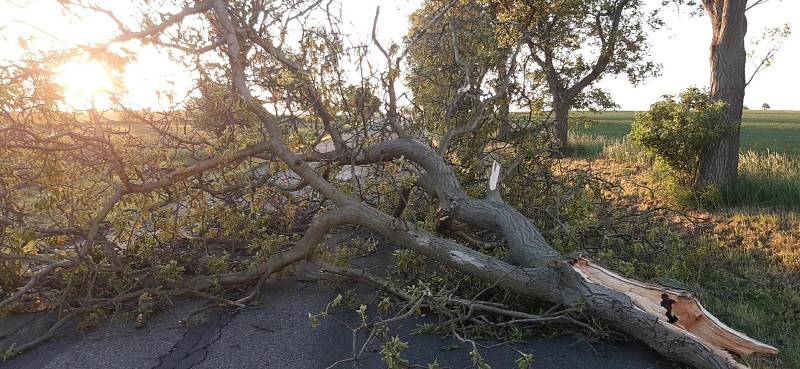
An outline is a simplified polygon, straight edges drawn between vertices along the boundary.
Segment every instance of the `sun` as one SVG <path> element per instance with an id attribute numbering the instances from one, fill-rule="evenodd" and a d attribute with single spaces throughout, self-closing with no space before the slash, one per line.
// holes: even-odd
<path id="1" fill-rule="evenodd" d="M 77 61 L 70 61 L 62 65 L 55 70 L 55 82 L 63 88 L 64 103 L 73 109 L 85 110 L 93 107 L 98 108 L 107 108 L 110 103 L 110 95 L 113 91 L 114 86 L 108 70 L 103 64 L 97 61 L 89 60 Z"/>

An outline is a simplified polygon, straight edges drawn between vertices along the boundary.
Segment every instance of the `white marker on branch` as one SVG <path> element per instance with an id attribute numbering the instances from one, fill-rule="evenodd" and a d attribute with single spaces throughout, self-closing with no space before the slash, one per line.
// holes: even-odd
<path id="1" fill-rule="evenodd" d="M 493 161 L 491 175 L 490 174 L 489 187 L 490 191 L 494 191 L 497 189 L 498 185 L 501 166 L 497 161 Z"/>

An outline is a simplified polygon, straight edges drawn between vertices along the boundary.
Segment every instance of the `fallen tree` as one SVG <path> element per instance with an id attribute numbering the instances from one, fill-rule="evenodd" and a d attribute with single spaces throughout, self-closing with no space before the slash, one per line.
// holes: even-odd
<path id="1" fill-rule="evenodd" d="M 25 297 L 45 293 L 56 272 L 78 277 L 83 273 L 110 280 L 105 296 L 86 308 L 85 300 L 68 294 L 60 303 L 78 312 L 101 305 L 140 299 L 146 294 L 202 293 L 213 288 L 258 282 L 251 294 L 230 303 L 237 306 L 249 302 L 264 279 L 301 260 L 312 257 L 329 230 L 341 225 L 358 225 L 382 235 L 398 246 L 418 252 L 456 270 L 524 296 L 581 309 L 641 341 L 671 359 L 700 368 L 745 368 L 732 355 L 776 354 L 778 350 L 727 327 L 702 307 L 690 294 L 624 278 L 580 256 L 563 256 L 551 246 L 528 217 L 503 201 L 500 185 L 527 153 L 522 149 L 503 174 L 493 174 L 484 198 L 472 197 L 463 189 L 449 152 L 465 137 L 482 129 L 494 102 L 507 94 L 524 36 L 506 62 L 509 73 L 491 90 L 482 85 L 470 86 L 466 92 L 476 103 L 469 121 L 448 131 L 436 145 L 426 144 L 425 132 L 406 132 L 413 115 L 404 113 L 396 89 L 405 53 L 396 46 L 385 48 L 373 34 L 373 41 L 388 65 L 382 73 L 370 73 L 384 88 L 385 104 L 378 116 L 364 113 L 364 105 L 344 98 L 344 47 L 334 14 L 318 2 L 231 2 L 207 0 L 183 5 L 180 11 L 160 14 L 161 23 L 145 22 L 145 28 L 133 32 L 118 16 L 89 2 L 70 3 L 69 8 L 112 17 L 121 33 L 107 43 L 86 48 L 112 59 L 112 45 L 136 39 L 178 52 L 193 63 L 202 93 L 196 115 L 181 112 L 185 107 L 159 114 L 128 111 L 129 117 L 138 118 L 158 133 L 159 140 L 147 152 L 188 152 L 192 163 L 163 166 L 134 150 L 146 147 L 149 141 L 130 138 L 126 145 L 108 135 L 97 135 L 82 126 L 84 117 L 59 113 L 58 107 L 24 103 L 22 97 L 40 91 L 23 84 L 5 98 L 2 150 L 6 153 L 2 230 L 25 230 L 25 242 L 39 240 L 39 252 L 4 252 L 0 257 L 30 279 L 15 284 L 0 308 L 12 306 Z M 268 257 L 254 258 L 252 263 L 233 271 L 200 270 L 189 278 L 177 278 L 187 271 L 154 256 L 180 242 L 202 241 L 198 247 L 227 243 L 231 233 L 213 231 L 237 212 L 212 217 L 217 209 L 244 207 L 251 211 L 277 199 L 286 199 L 278 210 L 291 208 L 293 215 L 306 210 L 314 215 L 300 239 L 284 250 L 268 244 L 255 253 L 269 249 Z M 410 181 L 436 199 L 441 217 L 493 232 L 503 238 L 509 251 L 506 261 L 487 255 L 400 217 L 403 208 L 391 215 L 372 203 L 357 175 L 350 177 L 350 183 L 329 178 L 330 168 L 375 167 L 403 162 L 403 176 L 389 177 L 389 182 Z M 28 155 L 45 170 L 52 159 L 78 168 L 93 181 L 73 185 L 89 192 L 106 194 L 107 200 L 88 217 L 76 214 L 92 208 L 89 201 L 69 212 L 60 207 L 50 223 L 39 228 L 40 219 L 13 200 L 27 189 L 54 186 L 41 171 L 19 174 Z M 31 65 L 5 68 L 7 80 L 37 81 L 42 76 Z M 157 228 L 136 216 L 163 211 L 175 225 Z M 299 182 L 282 187 L 274 178 L 280 173 L 293 173 Z M 302 200 L 300 205 L 289 205 L 303 187 L 320 201 Z M 51 335 L 47 336 L 11 349 L 11 354 L 27 350 Z M 252 166 L 270 166 L 265 174 L 253 176 Z M 355 52 L 359 63 L 367 65 L 368 54 Z M 198 226 L 193 216 L 216 219 Z M 332 150 L 317 150 L 321 142 L 332 142 Z M 55 128 L 47 123 L 62 121 L 72 124 Z M 292 51 L 287 45 L 293 41 L 303 46 Z M 176 121 L 183 125 L 183 133 L 175 133 Z M 282 192 L 260 193 L 267 186 Z M 257 221 L 245 218 L 236 228 Z M 199 214 L 184 204 L 198 204 Z M 245 235 L 255 237 L 261 230 L 256 228 Z M 376 14 L 374 34 L 381 23 Z M 117 277 L 125 286 L 111 285 Z M 299 40 L 289 40 L 292 29 Z M 206 123 L 206 134 L 197 128 Z M 86 227 L 74 227 L 83 220 Z"/>

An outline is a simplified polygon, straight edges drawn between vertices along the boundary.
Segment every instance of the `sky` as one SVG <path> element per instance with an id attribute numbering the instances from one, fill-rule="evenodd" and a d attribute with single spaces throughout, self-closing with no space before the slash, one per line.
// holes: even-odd
<path id="1" fill-rule="evenodd" d="M 645 110 L 664 94 L 677 94 L 689 86 L 705 87 L 709 85 L 710 68 L 709 63 L 711 32 L 710 20 L 704 15 L 691 17 L 689 13 L 668 10 L 663 13 L 668 27 L 653 33 L 649 40 L 652 46 L 653 59 L 662 62 L 662 74 L 637 86 L 632 86 L 625 77 L 604 79 L 599 86 L 610 91 L 621 110 Z M 760 72 L 746 90 L 745 105 L 752 108 L 760 108 L 763 103 L 768 103 L 775 110 L 800 110 L 800 95 L 797 88 L 800 84 L 800 71 L 797 67 L 800 60 L 800 0 L 773 0 L 748 10 L 748 40 L 758 37 L 763 27 L 773 27 L 788 23 L 795 31 L 787 40 L 769 68 Z M 381 5 L 381 21 L 389 23 L 381 27 L 385 40 L 390 36 L 400 39 L 407 28 L 408 15 L 419 6 L 420 0 L 375 0 L 371 2 L 358 0 L 344 0 L 344 14 L 358 34 L 370 35 L 375 6 Z M 648 0 L 648 6 L 657 6 L 662 0 Z M 747 69 L 754 69 L 750 61 Z"/>
<path id="2" fill-rule="evenodd" d="M 665 16 L 670 29 L 663 29 L 652 35 L 651 40 L 654 60 L 661 61 L 663 68 L 661 76 L 649 80 L 640 86 L 632 86 L 623 78 L 610 79 L 601 82 L 601 86 L 611 91 L 617 103 L 625 110 L 641 110 L 646 108 L 663 94 L 674 94 L 689 86 L 707 87 L 709 83 L 710 69 L 708 58 L 711 35 L 710 22 L 706 16 L 691 16 L 668 11 Z M 772 1 L 753 8 L 748 12 L 748 41 L 759 37 L 763 28 L 778 26 L 789 22 L 794 32 L 786 41 L 769 68 L 758 73 L 746 90 L 745 105 L 751 108 L 760 108 L 763 103 L 768 103 L 772 109 L 783 110 L 800 110 L 800 96 L 797 89 L 800 84 L 800 72 L 797 68 L 800 53 L 800 0 Z M 748 61 L 748 75 L 754 67 L 754 61 Z"/>
<path id="3" fill-rule="evenodd" d="M 637 86 L 630 85 L 625 78 L 606 77 L 599 85 L 609 91 L 622 110 L 642 110 L 665 94 L 675 94 L 690 86 L 707 87 L 709 78 L 709 47 L 711 32 L 709 20 L 704 16 L 691 16 L 686 12 L 666 11 L 664 15 L 668 27 L 655 32 L 650 37 L 653 59 L 662 62 L 662 74 Z M 748 39 L 756 38 L 764 27 L 789 23 L 795 30 L 769 68 L 761 72 L 746 90 L 745 105 L 756 109 L 768 102 L 773 109 L 800 110 L 800 98 L 795 88 L 800 85 L 800 73 L 796 68 L 800 52 L 800 21 L 796 20 L 800 10 L 800 0 L 774 0 L 748 11 L 749 28 Z M 107 19 L 100 19 L 90 22 L 76 22 L 60 12 L 56 0 L 0 0 L 0 59 L 12 60 L 20 55 L 17 38 L 35 33 L 42 44 L 59 42 L 76 43 L 101 40 L 113 26 Z M 124 79 L 129 92 L 125 102 L 132 106 L 157 108 L 166 104 L 163 95 L 154 94 L 155 90 L 186 90 L 189 84 L 187 71 L 169 62 L 165 57 L 152 49 L 139 47 L 138 62 L 128 67 Z M 352 34 L 353 39 L 365 42 L 369 40 L 376 6 L 382 7 L 379 29 L 380 38 L 386 45 L 392 40 L 399 42 L 407 30 L 409 14 L 419 5 L 420 0 L 341 0 L 344 30 Z M 102 67 L 86 67 L 79 60 L 64 69 L 64 83 L 72 86 L 72 103 L 79 105 L 91 95 L 97 98 L 95 91 L 109 83 L 103 79 Z M 662 0 L 647 0 L 653 7 Z M 41 29 L 53 30 L 50 35 L 42 34 Z M 115 6 L 124 2 L 108 1 Z"/>
<path id="4" fill-rule="evenodd" d="M 57 0 L 0 0 L 0 61 L 19 59 L 23 52 L 19 45 L 19 38 L 34 35 L 36 39 L 28 44 L 30 49 L 48 49 L 58 44 L 61 48 L 106 41 L 116 28 L 115 24 L 107 17 L 100 16 L 94 17 L 89 21 L 82 21 L 63 13 Z M 128 93 L 121 100 L 126 106 L 134 108 L 166 108 L 170 103 L 165 96 L 168 91 L 187 91 L 191 86 L 191 72 L 173 63 L 162 53 L 151 47 L 141 47 L 136 40 L 124 46 L 137 52 L 137 61 L 127 65 L 122 79 Z M 55 81 L 64 83 L 66 101 L 71 108 L 86 109 L 91 105 L 92 98 L 97 99 L 97 107 L 102 108 L 110 104 L 106 94 L 97 93 L 98 89 L 112 89 L 111 81 L 105 69 L 96 62 L 77 60 L 60 69 Z M 102 0 L 97 3 L 119 10 L 118 14 L 124 14 L 126 1 L 118 0 Z"/>

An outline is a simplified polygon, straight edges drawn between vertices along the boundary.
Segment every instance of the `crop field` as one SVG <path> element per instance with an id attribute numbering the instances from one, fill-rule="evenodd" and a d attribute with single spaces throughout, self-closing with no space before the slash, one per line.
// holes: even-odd
<path id="1" fill-rule="evenodd" d="M 744 112 L 741 134 L 741 150 L 746 151 L 750 150 L 761 153 L 770 152 L 781 153 L 800 158 L 800 111 L 763 111 L 749 110 Z M 578 122 L 573 125 L 575 134 L 593 136 L 603 136 L 607 138 L 616 139 L 626 136 L 630 131 L 631 123 L 636 112 L 630 111 L 615 111 L 611 112 L 580 112 L 574 113 L 574 120 Z"/>

